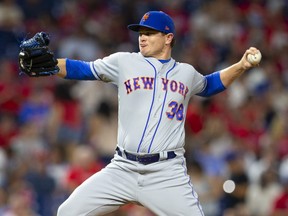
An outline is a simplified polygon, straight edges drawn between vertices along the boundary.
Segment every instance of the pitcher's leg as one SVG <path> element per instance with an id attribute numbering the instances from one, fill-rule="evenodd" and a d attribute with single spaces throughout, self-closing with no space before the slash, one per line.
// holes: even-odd
<path id="1" fill-rule="evenodd" d="M 176 187 L 167 188 L 162 190 L 151 191 L 151 193 L 146 191 L 145 193 L 141 194 L 146 201 L 140 202 L 147 207 L 158 216 L 167 216 L 165 215 L 174 216 L 204 216 L 202 209 L 195 192 L 193 192 L 191 187 L 180 186 Z"/>
<path id="2" fill-rule="evenodd" d="M 123 172 L 123 170 L 112 164 L 110 164 L 105 168 L 92 176 L 84 182 L 77 188 L 73 192 L 67 200 L 59 207 L 58 211 L 57 216 L 88 216 L 103 215 L 114 211 L 127 202 L 133 199 L 133 178 L 130 177 L 131 173 Z"/>
<path id="3" fill-rule="evenodd" d="M 184 157 L 182 158 L 178 158 L 174 160 L 164 162 L 163 166 L 159 165 L 160 167 L 158 171 L 147 174 L 147 177 L 144 182 L 146 182 L 139 194 L 139 200 L 141 204 L 153 211 L 156 215 L 163 216 L 169 215 L 170 216 L 204 216 L 201 205 L 198 200 L 198 196 L 193 187 L 191 183 L 190 178 L 187 174 L 186 170 L 186 166 Z"/>

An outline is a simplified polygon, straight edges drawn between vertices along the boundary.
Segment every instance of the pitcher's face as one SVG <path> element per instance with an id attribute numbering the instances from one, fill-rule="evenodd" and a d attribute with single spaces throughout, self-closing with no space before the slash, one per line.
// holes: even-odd
<path id="1" fill-rule="evenodd" d="M 167 48 L 171 49 L 169 44 L 168 43 L 169 39 L 168 38 L 169 33 L 167 35 L 161 32 L 151 29 L 143 27 L 141 27 L 139 31 L 139 48 L 142 55 L 146 57 L 153 57 L 159 59 L 166 59 L 167 52 Z M 168 45 L 170 47 L 167 47 L 167 43 Z"/>

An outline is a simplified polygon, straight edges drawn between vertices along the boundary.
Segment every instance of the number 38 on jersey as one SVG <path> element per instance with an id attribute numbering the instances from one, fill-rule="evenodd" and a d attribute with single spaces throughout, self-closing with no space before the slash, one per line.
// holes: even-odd
<path id="1" fill-rule="evenodd" d="M 182 103 L 180 104 L 179 104 L 175 101 L 171 101 L 168 106 L 169 106 L 170 109 L 169 113 L 167 110 L 166 114 L 169 119 L 171 119 L 175 118 L 179 121 L 182 121 L 183 119 L 184 107 Z"/>

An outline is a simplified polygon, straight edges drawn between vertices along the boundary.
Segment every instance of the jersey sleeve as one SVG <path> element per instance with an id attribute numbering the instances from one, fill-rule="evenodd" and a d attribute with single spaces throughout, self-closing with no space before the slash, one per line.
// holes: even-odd
<path id="1" fill-rule="evenodd" d="M 195 68 L 191 66 L 192 70 L 193 74 L 192 85 L 192 95 L 198 94 L 199 93 L 203 91 L 203 89 L 205 89 L 207 83 L 206 80 L 205 76 L 198 72 Z"/>
<path id="2" fill-rule="evenodd" d="M 105 82 L 112 83 L 117 85 L 118 84 L 119 70 L 119 60 L 121 53 L 115 53 L 101 59 L 98 59 L 94 61 L 90 62 L 90 68 L 97 80 L 100 80 Z"/>

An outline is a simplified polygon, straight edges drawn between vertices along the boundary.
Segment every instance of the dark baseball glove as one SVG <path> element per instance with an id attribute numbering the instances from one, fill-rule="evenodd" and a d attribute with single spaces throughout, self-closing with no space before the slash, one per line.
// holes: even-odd
<path id="1" fill-rule="evenodd" d="M 21 72 L 26 74 L 31 77 L 48 76 L 56 74 L 59 72 L 59 67 L 57 66 L 58 62 L 53 53 L 48 47 L 50 40 L 48 35 L 44 32 L 37 33 L 31 38 L 27 40 L 23 40 L 20 45 L 19 60 L 19 65 Z"/>

